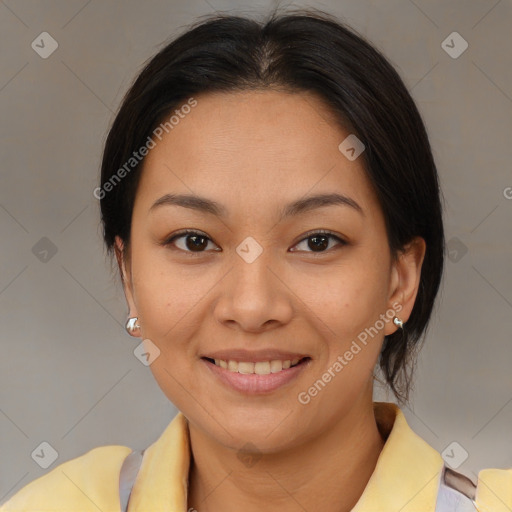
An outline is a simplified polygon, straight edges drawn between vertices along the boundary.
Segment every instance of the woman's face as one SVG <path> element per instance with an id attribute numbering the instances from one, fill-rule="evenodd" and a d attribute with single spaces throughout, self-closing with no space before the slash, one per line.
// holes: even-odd
<path id="1" fill-rule="evenodd" d="M 415 300 L 424 248 L 420 243 L 396 264 L 391 259 L 382 212 L 363 169 L 362 156 L 351 161 L 337 148 L 349 134 L 336 125 L 323 104 L 314 95 L 268 91 L 209 94 L 196 97 L 197 105 L 167 132 L 146 157 L 133 211 L 130 254 L 126 267 L 126 292 L 131 316 L 137 316 L 148 351 L 160 353 L 149 366 L 162 390 L 196 427 L 225 446 L 238 448 L 249 441 L 263 452 L 278 451 L 316 437 L 358 407 L 368 406 L 372 400 L 372 376 L 384 336 L 398 329 L 391 321 L 395 313 L 406 322 Z M 186 195 L 204 199 L 173 202 L 161 199 L 168 195 Z M 309 201 L 314 195 L 344 196 L 336 201 Z M 182 235 L 165 245 L 178 231 L 187 229 L 200 232 L 196 235 Z M 332 232 L 332 236 L 315 234 L 323 230 Z"/>

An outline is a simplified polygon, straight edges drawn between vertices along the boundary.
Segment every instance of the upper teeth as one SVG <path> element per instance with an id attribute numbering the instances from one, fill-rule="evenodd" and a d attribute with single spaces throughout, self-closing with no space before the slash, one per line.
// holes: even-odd
<path id="1" fill-rule="evenodd" d="M 290 366 L 296 365 L 301 359 L 297 358 L 292 360 L 276 360 L 257 362 L 239 362 L 231 360 L 227 361 L 218 359 L 214 360 L 216 365 L 226 369 L 232 372 L 237 372 L 243 374 L 249 374 L 256 373 L 254 374 L 264 375 L 272 373 L 276 373 L 284 369 L 290 368 Z"/>

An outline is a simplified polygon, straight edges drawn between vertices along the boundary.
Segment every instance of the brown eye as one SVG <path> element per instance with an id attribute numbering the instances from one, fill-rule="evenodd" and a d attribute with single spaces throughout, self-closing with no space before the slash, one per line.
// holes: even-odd
<path id="1" fill-rule="evenodd" d="M 211 240 L 208 236 L 198 231 L 186 230 L 173 235 L 172 237 L 164 242 L 164 245 L 174 245 L 180 250 L 187 252 L 193 252 L 197 253 L 204 252 Z M 180 240 L 180 245 L 175 243 Z M 182 243 L 180 239 L 183 239 Z"/>
<path id="2" fill-rule="evenodd" d="M 318 253 L 327 252 L 329 245 L 329 240 L 334 240 L 338 242 L 338 245 L 342 246 L 348 244 L 338 236 L 330 232 L 326 231 L 317 231 L 309 234 L 294 247 L 296 247 L 302 243 L 307 242 L 307 246 L 310 251 L 306 250 L 305 252 L 309 252 Z"/>

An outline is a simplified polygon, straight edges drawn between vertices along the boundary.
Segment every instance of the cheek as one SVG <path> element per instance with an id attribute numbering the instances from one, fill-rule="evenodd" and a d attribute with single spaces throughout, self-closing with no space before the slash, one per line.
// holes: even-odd
<path id="1" fill-rule="evenodd" d="M 203 285 L 200 276 L 192 277 L 181 269 L 164 260 L 154 252 L 141 250 L 139 255 L 135 254 L 132 263 L 132 272 L 136 294 L 134 298 L 143 327 L 142 332 L 144 339 L 149 339 L 159 349 L 159 354 L 150 365 L 150 369 L 158 385 L 167 398 L 179 408 L 190 409 L 190 397 L 189 392 L 198 395 L 200 390 L 194 390 L 194 382 L 190 380 L 193 371 L 195 348 L 193 341 L 195 331 L 198 327 L 197 314 L 203 303 L 201 301 L 208 289 L 208 283 Z"/>
<path id="2" fill-rule="evenodd" d="M 339 396 L 343 396 L 349 401 L 359 392 L 373 373 L 381 348 L 384 334 L 382 321 L 379 316 L 386 311 L 387 287 L 386 267 L 359 254 L 357 258 L 351 259 L 350 263 L 339 267 L 320 286 L 303 287 L 301 291 L 303 298 L 309 295 L 308 300 L 304 300 L 315 314 L 307 314 L 315 324 L 311 327 L 324 338 L 325 350 L 320 359 L 319 371 L 324 372 L 331 370 L 336 376 L 332 381 L 327 392 L 318 403 L 327 403 L 331 400 L 339 400 Z"/>
<path id="3" fill-rule="evenodd" d="M 208 282 L 200 275 L 192 275 L 182 266 L 172 265 L 165 256 L 165 251 L 140 250 L 138 254 L 134 254 L 132 268 L 135 294 L 134 298 L 138 312 L 144 326 L 144 335 L 163 349 L 169 346 L 168 340 L 184 340 L 181 335 L 189 322 L 189 317 L 193 317 L 194 309 L 200 306 L 201 302 L 208 290 Z"/>
<path id="4" fill-rule="evenodd" d="M 198 333 L 208 315 L 208 298 L 215 286 L 222 276 L 215 267 L 204 264 L 187 264 L 185 258 L 181 264 L 171 257 L 170 249 L 155 247 L 140 234 L 140 244 L 133 246 L 132 271 L 135 306 L 141 319 L 143 337 L 149 339 L 160 351 L 159 356 L 151 363 L 151 370 L 161 388 L 173 402 L 179 401 L 183 389 L 177 382 L 184 384 L 189 389 L 195 385 L 191 380 L 197 360 L 199 338 Z"/>
<path id="5" fill-rule="evenodd" d="M 356 336 L 360 331 L 373 324 L 385 310 L 386 306 L 388 277 L 384 266 L 369 261 L 360 255 L 332 268 L 329 273 L 321 272 L 306 279 L 297 279 L 294 290 L 302 300 L 316 315 L 309 316 L 318 320 L 320 329 L 329 337 L 344 342 L 351 336 Z"/>

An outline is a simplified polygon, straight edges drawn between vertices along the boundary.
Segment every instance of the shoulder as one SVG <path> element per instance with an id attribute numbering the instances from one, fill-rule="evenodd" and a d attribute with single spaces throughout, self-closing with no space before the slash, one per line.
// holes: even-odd
<path id="1" fill-rule="evenodd" d="M 126 446 L 116 445 L 108 445 L 94 448 L 82 455 L 64 462 L 40 477 L 30 482 L 7 501 L 0 505 L 0 512 L 12 512 L 44 511 L 61 512 L 73 510 L 88 511 L 109 511 L 119 510 L 119 473 L 124 460 L 133 449 Z"/>
<path id="2" fill-rule="evenodd" d="M 490 511 L 490 512 L 512 510 L 512 467 L 504 469 L 495 468 L 481 469 L 478 475 L 478 483 L 476 491 L 476 503 L 481 507 L 478 509 L 485 512 Z"/>

